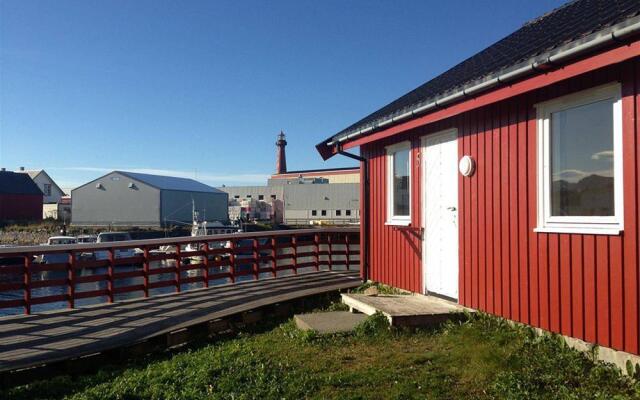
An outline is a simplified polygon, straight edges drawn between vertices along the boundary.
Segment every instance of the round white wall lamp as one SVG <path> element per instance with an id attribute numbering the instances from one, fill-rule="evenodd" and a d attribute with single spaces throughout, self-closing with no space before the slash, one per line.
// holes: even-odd
<path id="1" fill-rule="evenodd" d="M 459 164 L 459 170 L 462 175 L 466 177 L 472 176 L 474 174 L 475 170 L 475 161 L 471 156 L 465 155 L 460 159 Z"/>

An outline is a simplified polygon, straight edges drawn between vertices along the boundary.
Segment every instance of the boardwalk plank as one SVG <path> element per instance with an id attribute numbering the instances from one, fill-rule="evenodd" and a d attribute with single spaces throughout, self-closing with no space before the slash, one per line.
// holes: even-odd
<path id="1" fill-rule="evenodd" d="M 180 293 L 131 300 L 79 309 L 58 311 L 26 316 L 12 316 L 0 318 L 0 372 L 15 370 L 81 357 L 139 343 L 154 337 L 202 323 L 278 303 L 332 291 L 358 286 L 361 282 L 358 271 L 320 271 L 284 277 L 216 286 Z"/>

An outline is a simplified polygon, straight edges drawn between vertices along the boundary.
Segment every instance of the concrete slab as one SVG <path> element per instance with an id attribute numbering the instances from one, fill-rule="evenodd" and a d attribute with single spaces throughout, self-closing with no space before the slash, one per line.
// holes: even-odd
<path id="1" fill-rule="evenodd" d="M 387 317 L 392 326 L 411 326 L 415 327 L 435 325 L 450 320 L 464 318 L 464 310 L 473 311 L 453 302 L 431 296 L 415 295 L 389 295 L 369 296 L 362 294 L 342 294 L 342 300 L 352 311 L 356 311 L 372 316 L 377 310 Z"/>
<path id="2" fill-rule="evenodd" d="M 367 318 L 367 316 L 363 314 L 356 314 L 344 311 L 338 311 L 334 312 L 325 312 L 294 315 L 294 320 L 298 328 L 305 331 L 309 330 L 313 330 L 321 334 L 326 334 L 346 332 L 352 331 L 357 325 Z"/>

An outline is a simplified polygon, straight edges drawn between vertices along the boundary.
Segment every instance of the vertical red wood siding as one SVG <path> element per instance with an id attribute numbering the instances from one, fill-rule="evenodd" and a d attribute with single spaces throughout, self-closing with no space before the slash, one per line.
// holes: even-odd
<path id="1" fill-rule="evenodd" d="M 638 210 L 640 177 L 639 168 L 640 141 L 637 137 L 640 126 L 640 59 L 634 59 L 510 99 L 406 132 L 399 136 L 363 145 L 362 154 L 369 159 L 371 204 L 370 211 L 370 278 L 415 292 L 423 292 L 422 271 L 422 243 L 418 230 L 402 230 L 386 225 L 386 167 L 385 146 L 405 140 L 412 142 L 412 224 L 414 228 L 422 226 L 421 214 L 420 137 L 442 130 L 457 127 L 459 156 L 471 155 L 477 162 L 476 174 L 469 178 L 459 177 L 459 300 L 461 304 L 545 329 L 632 353 L 639 354 L 639 259 Z M 537 165 L 536 103 L 574 92 L 618 80 L 622 86 L 623 132 L 624 232 L 618 236 L 536 233 Z"/>
<path id="2" fill-rule="evenodd" d="M 43 202 L 42 195 L 0 194 L 0 221 L 41 220 L 43 215 Z"/>

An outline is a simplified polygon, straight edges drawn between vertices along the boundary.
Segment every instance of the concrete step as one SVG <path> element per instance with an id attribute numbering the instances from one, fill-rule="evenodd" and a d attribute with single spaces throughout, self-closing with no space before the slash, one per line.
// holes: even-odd
<path id="1" fill-rule="evenodd" d="M 327 334 L 347 332 L 353 331 L 357 325 L 367 318 L 367 315 L 361 314 L 356 314 L 345 311 L 337 311 L 333 312 L 326 312 L 303 314 L 295 315 L 294 320 L 298 328 L 304 331 L 312 330 L 322 334 Z"/>

